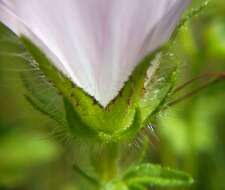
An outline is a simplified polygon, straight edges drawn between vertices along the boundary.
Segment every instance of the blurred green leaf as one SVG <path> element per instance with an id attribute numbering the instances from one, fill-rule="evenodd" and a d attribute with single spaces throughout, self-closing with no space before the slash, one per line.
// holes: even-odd
<path id="1" fill-rule="evenodd" d="M 56 144 L 46 139 L 44 140 L 41 135 L 33 134 L 27 134 L 15 132 L 11 132 L 6 134 L 0 138 L 0 184 L 7 185 L 12 185 L 15 183 L 20 183 L 26 179 L 30 174 L 33 168 L 41 165 L 46 164 L 58 157 L 60 152 Z"/>
<path id="2" fill-rule="evenodd" d="M 206 33 L 206 40 L 208 44 L 207 49 L 208 47 L 208 52 L 214 55 L 224 58 L 225 56 L 225 17 L 221 17 L 223 18 L 218 18 L 213 21 L 209 26 L 205 33 Z"/>
<path id="3" fill-rule="evenodd" d="M 129 189 L 123 182 L 119 181 L 112 181 L 114 182 L 110 182 L 105 185 L 104 186 L 101 190 L 129 190 Z"/>
<path id="4" fill-rule="evenodd" d="M 191 185 L 194 182 L 192 177 L 185 173 L 177 170 L 166 168 L 162 168 L 162 167 L 158 165 L 148 164 L 142 164 L 140 165 L 131 167 L 128 171 L 123 178 L 124 182 L 130 187 L 142 186 L 146 188 L 151 186 L 158 187 L 179 187 Z"/>

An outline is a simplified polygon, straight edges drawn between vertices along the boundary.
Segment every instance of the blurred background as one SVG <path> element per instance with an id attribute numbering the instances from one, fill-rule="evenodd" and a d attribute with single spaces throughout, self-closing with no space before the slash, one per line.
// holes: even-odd
<path id="1" fill-rule="evenodd" d="M 65 139 L 56 133 L 57 128 L 57 124 L 33 109 L 24 96 L 25 92 L 20 78 L 21 72 L 33 72 L 25 67 L 26 61 L 14 37 L 7 29 L 0 25 L 0 144 L 0 190 L 47 190 L 51 189 L 60 190 L 75 190 L 74 180 L 75 176 L 71 170 L 71 164 L 73 160 L 73 155 L 68 155 L 67 146 L 70 150 L 70 143 Z M 195 185 L 188 189 L 199 190 L 225 190 L 225 80 L 214 84 L 197 94 L 169 109 L 160 117 L 159 121 L 155 124 L 157 128 L 157 135 L 160 140 L 150 147 L 151 151 L 149 158 L 151 162 L 157 163 L 186 171 L 192 174 L 196 181 Z M 177 51 L 177 56 L 181 62 L 178 77 L 177 85 L 181 84 L 191 79 L 204 73 L 213 72 L 225 72 L 225 0 L 213 0 L 206 9 L 196 16 L 182 28 L 176 41 Z M 186 89 L 187 94 L 209 78 L 204 78 L 193 83 L 190 87 Z M 45 93 L 44 89 L 40 89 L 40 93 Z M 194 3 L 196 5 L 200 2 L 196 0 Z"/>

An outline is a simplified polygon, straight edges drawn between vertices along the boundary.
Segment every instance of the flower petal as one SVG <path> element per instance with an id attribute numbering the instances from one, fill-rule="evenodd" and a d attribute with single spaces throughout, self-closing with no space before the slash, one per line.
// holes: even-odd
<path id="1" fill-rule="evenodd" d="M 35 42 L 53 61 L 57 68 L 64 72 L 76 84 L 98 100 L 104 107 L 116 96 L 135 67 L 147 54 L 153 51 L 167 41 L 172 33 L 181 14 L 191 0 L 89 0 L 0 0 L 0 20 L 4 23 L 16 33 L 25 35 Z"/>

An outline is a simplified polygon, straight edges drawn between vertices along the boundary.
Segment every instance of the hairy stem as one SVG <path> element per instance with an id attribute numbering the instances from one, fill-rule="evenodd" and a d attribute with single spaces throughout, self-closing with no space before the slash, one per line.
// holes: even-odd
<path id="1" fill-rule="evenodd" d="M 200 79 L 202 79 L 210 77 L 214 77 L 214 79 L 200 86 L 189 93 L 182 96 L 167 104 L 167 107 L 170 107 L 175 105 L 183 101 L 184 100 L 193 96 L 212 85 L 216 84 L 216 83 L 221 81 L 225 79 L 225 72 L 221 72 L 223 73 L 210 73 L 203 75 L 200 76 L 193 79 L 189 81 L 188 81 L 179 87 L 174 90 L 173 94 L 174 94 L 179 91 L 180 91 L 189 85 L 196 81 Z"/>

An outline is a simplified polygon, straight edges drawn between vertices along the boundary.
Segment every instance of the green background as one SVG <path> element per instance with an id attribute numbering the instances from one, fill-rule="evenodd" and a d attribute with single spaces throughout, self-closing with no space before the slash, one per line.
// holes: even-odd
<path id="1" fill-rule="evenodd" d="M 72 143 L 64 134 L 59 132 L 56 123 L 55 123 L 32 108 L 24 97 L 25 92 L 20 79 L 21 72 L 34 72 L 30 70 L 26 70 L 24 57 L 12 35 L 2 26 L 0 26 L 0 190 L 47 190 L 51 189 L 60 190 L 76 190 L 75 186 L 76 176 L 71 168 L 73 161 Z M 225 80 L 221 81 L 175 106 L 159 116 L 159 121 L 155 123 L 156 129 L 157 137 L 152 136 L 152 143 L 149 148 L 148 153 L 149 161 L 179 169 L 186 171 L 192 174 L 196 181 L 195 185 L 188 189 L 199 190 L 225 190 Z M 225 0 L 212 0 L 209 6 L 197 16 L 193 18 L 182 28 L 176 41 L 177 51 L 176 55 L 181 62 L 178 77 L 177 85 L 181 84 L 188 80 L 204 73 L 213 72 L 221 72 L 225 71 Z M 189 92 L 210 78 L 206 78 L 197 81 L 182 93 Z M 40 93 L 48 93 L 49 89 L 45 89 L 40 86 Z M 133 145 L 133 152 L 137 151 L 138 146 Z M 54 96 L 49 104 L 54 106 Z M 196 6 L 200 1 L 193 1 Z"/>

